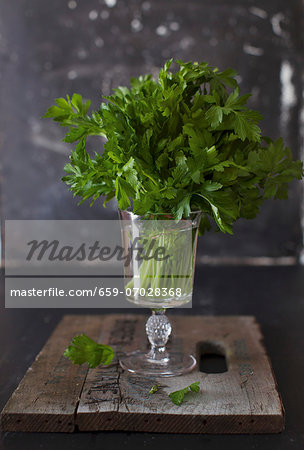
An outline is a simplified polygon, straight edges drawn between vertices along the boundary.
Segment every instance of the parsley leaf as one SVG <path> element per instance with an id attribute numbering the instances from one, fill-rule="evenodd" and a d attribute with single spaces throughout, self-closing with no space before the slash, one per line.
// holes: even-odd
<path id="1" fill-rule="evenodd" d="M 72 339 L 72 343 L 67 348 L 63 354 L 74 363 L 80 365 L 87 362 L 90 368 L 94 368 L 101 364 L 108 365 L 110 364 L 113 358 L 114 354 L 112 347 L 105 345 L 99 344 L 84 334 L 80 334 L 82 335 L 77 336 Z"/>
<path id="2" fill-rule="evenodd" d="M 199 386 L 200 382 L 195 382 L 180 390 L 176 391 L 173 392 L 169 394 L 169 397 L 174 404 L 178 406 L 180 406 L 183 401 L 186 394 L 190 392 L 194 392 L 197 393 L 200 391 L 200 387 Z"/>
<path id="3" fill-rule="evenodd" d="M 159 384 L 154 385 L 151 389 L 150 388 L 149 394 L 153 394 L 157 392 L 159 390 L 161 385 Z"/>
<path id="4" fill-rule="evenodd" d="M 202 210 L 200 233 L 210 230 L 212 221 L 222 232 L 232 233 L 234 223 L 241 218 L 251 219 L 256 217 L 263 202 L 269 198 L 283 199 L 288 197 L 288 185 L 294 178 L 301 179 L 303 175 L 303 165 L 301 161 L 294 161 L 290 149 L 285 146 L 282 139 L 274 141 L 261 135 L 259 121 L 263 118 L 259 112 L 249 109 L 247 104 L 250 94 L 240 95 L 235 71 L 229 68 L 222 72 L 206 63 L 176 61 L 177 71 L 170 71 L 174 60 L 170 59 L 160 71 L 156 80 L 150 74 L 131 79 L 129 87 L 118 87 L 107 97 L 98 110 L 89 113 L 90 101 L 84 101 L 80 94 L 57 99 L 54 105 L 49 108 L 44 117 L 52 119 L 68 129 L 63 141 L 75 144 L 75 150 L 71 152 L 70 161 L 64 168 L 66 175 L 62 178 L 71 191 L 83 201 L 90 199 L 91 205 L 102 196 L 104 205 L 115 197 L 120 209 L 132 208 L 133 212 L 142 216 L 161 212 L 173 215 L 176 220 L 187 217 L 192 210 Z M 86 152 L 86 143 L 91 135 L 106 137 L 106 145 L 92 156 Z"/>

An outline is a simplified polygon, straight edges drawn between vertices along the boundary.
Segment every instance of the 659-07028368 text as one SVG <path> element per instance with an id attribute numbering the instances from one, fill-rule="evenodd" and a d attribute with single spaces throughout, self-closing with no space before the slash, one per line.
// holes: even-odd
<path id="1" fill-rule="evenodd" d="M 117 288 L 113 288 L 107 287 L 107 288 L 95 286 L 95 289 L 72 289 L 66 290 L 55 287 L 51 287 L 46 289 L 38 289 L 34 288 L 28 289 L 10 289 L 10 295 L 13 297 L 25 297 L 29 296 L 38 297 L 75 297 L 83 297 L 81 296 L 93 297 L 97 296 L 101 297 L 106 296 L 106 297 L 119 295 L 136 296 L 159 297 L 168 295 L 178 297 L 182 295 L 181 288 L 150 288 L 146 289 L 144 288 L 126 288 L 124 292 Z"/>

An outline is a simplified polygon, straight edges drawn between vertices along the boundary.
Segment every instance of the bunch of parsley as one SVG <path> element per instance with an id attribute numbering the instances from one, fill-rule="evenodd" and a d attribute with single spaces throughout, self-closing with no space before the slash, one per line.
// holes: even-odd
<path id="1" fill-rule="evenodd" d="M 63 179 L 74 194 L 85 200 L 91 198 L 93 202 L 101 196 L 105 196 L 104 204 L 115 196 L 121 209 L 131 208 L 135 214 L 144 215 L 161 212 L 171 213 L 178 220 L 189 215 L 190 210 L 201 210 L 203 214 L 200 229 L 201 233 L 210 228 L 210 219 L 214 219 L 220 231 L 232 233 L 232 224 L 241 217 L 251 219 L 257 215 L 264 200 L 270 198 L 287 199 L 288 183 L 294 178 L 300 179 L 303 173 L 302 162 L 293 160 L 290 149 L 284 146 L 282 139 L 273 142 L 270 138 L 262 137 L 258 124 L 263 116 L 245 106 L 250 94 L 240 96 L 234 70 L 230 69 L 221 72 L 205 63 L 177 62 L 179 70 L 173 73 L 169 70 L 173 60 L 169 60 L 161 70 L 157 81 L 148 75 L 131 80 L 131 87 L 118 87 L 111 96 L 106 97 L 99 110 L 88 116 L 89 102 L 83 103 L 80 94 L 74 94 L 71 99 L 60 98 L 45 114 L 69 129 L 63 141 L 77 144 L 65 169 L 67 174 Z M 89 135 L 105 136 L 107 140 L 103 154 L 96 153 L 93 160 L 86 151 L 86 140 Z"/>

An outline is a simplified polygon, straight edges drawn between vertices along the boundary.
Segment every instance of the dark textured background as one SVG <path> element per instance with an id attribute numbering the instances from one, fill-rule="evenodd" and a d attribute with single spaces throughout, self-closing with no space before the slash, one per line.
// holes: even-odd
<path id="1" fill-rule="evenodd" d="M 303 6 L 300 0 L 283 1 L 165 0 L 142 1 L 138 0 L 109 0 L 77 1 L 1 0 L 0 5 L 0 18 L 1 106 L 0 110 L 3 183 L 2 215 L 6 219 L 84 219 L 116 217 L 116 206 L 114 202 L 105 211 L 100 200 L 91 209 L 87 203 L 79 207 L 60 179 L 71 147 L 61 142 L 63 130 L 49 120 L 40 120 L 41 116 L 57 97 L 76 91 L 93 100 L 93 106 L 98 107 L 102 94 L 107 95 L 114 86 L 127 83 L 130 77 L 149 72 L 156 73 L 167 58 L 171 57 L 187 60 L 205 60 L 223 69 L 230 65 L 238 70 L 243 94 L 252 90 L 251 106 L 260 110 L 265 118 L 262 124 L 263 133 L 276 138 L 282 135 L 297 157 L 301 151 L 301 71 L 303 59 Z M 200 239 L 199 254 L 201 259 L 207 256 L 230 258 L 241 256 L 297 256 L 301 245 L 300 213 L 301 187 L 299 182 L 292 185 L 289 201 L 270 201 L 263 207 L 260 217 L 253 221 L 241 221 L 235 226 L 235 236 L 211 233 Z M 98 150 L 102 148 L 102 142 L 94 139 L 90 147 Z"/>
<path id="2" fill-rule="evenodd" d="M 240 74 L 242 92 L 253 91 L 251 105 L 264 113 L 263 132 L 274 137 L 282 135 L 298 157 L 301 152 L 301 140 L 304 135 L 304 109 L 301 120 L 303 53 L 303 2 L 299 0 L 238 0 L 152 0 L 148 1 L 130 0 L 92 0 L 0 0 L 0 139 L 2 166 L 2 216 L 11 219 L 75 219 L 116 217 L 116 205 L 104 210 L 100 203 L 91 208 L 84 203 L 80 208 L 60 180 L 63 166 L 67 159 L 70 147 L 60 142 L 64 132 L 50 121 L 43 121 L 39 118 L 56 97 L 77 91 L 92 99 L 95 107 L 100 103 L 102 93 L 107 95 L 112 87 L 128 82 L 129 77 L 146 72 L 156 72 L 166 59 L 172 56 L 186 60 L 206 60 L 223 69 L 228 65 L 236 68 Z M 267 350 L 271 359 L 286 410 L 286 430 L 280 435 L 237 436 L 173 435 L 122 433 L 87 433 L 63 434 L 3 433 L 0 439 L 0 450 L 39 449 L 98 449 L 103 448 L 188 450 L 205 448 L 209 450 L 229 449 L 300 450 L 304 449 L 304 392 L 303 388 L 304 362 L 302 347 L 304 336 L 303 324 L 304 310 L 304 267 L 197 267 L 192 314 L 254 314 L 261 325 Z M 208 256 L 225 258 L 225 262 L 245 256 L 289 257 L 291 262 L 301 247 L 300 213 L 301 201 L 301 184 L 293 183 L 288 202 L 268 202 L 257 221 L 238 223 L 234 237 L 218 234 L 209 234 L 200 239 L 199 261 Z M 0 408 L 2 408 L 65 311 L 59 310 L 15 310 L 3 309 L 3 276 L 0 283 Z M 99 149 L 100 143 L 95 139 L 91 146 Z"/>

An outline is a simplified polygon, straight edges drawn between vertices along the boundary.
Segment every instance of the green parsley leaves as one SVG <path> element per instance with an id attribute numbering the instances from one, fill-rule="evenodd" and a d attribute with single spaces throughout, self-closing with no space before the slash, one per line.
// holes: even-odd
<path id="1" fill-rule="evenodd" d="M 183 401 L 186 394 L 190 392 L 192 392 L 196 393 L 200 392 L 200 388 L 199 386 L 200 382 L 199 381 L 193 383 L 186 387 L 180 390 L 172 392 L 173 393 L 168 394 L 168 396 L 175 405 L 180 406 Z M 150 389 L 149 394 L 153 394 L 159 391 L 161 385 L 157 384 Z"/>
<path id="2" fill-rule="evenodd" d="M 80 365 L 87 362 L 90 368 L 94 368 L 101 364 L 108 365 L 110 364 L 113 358 L 114 354 L 112 347 L 105 345 L 99 344 L 84 334 L 80 334 L 82 335 L 77 336 L 72 339 L 72 345 L 68 346 L 63 355 L 75 363 Z"/>
<path id="3" fill-rule="evenodd" d="M 153 394 L 157 392 L 160 388 L 161 385 L 157 384 L 153 386 L 152 387 L 149 392 L 149 394 Z"/>
<path id="4" fill-rule="evenodd" d="M 256 216 L 263 201 L 270 198 L 287 199 L 288 184 L 295 178 L 301 179 L 303 172 L 302 162 L 293 160 L 289 147 L 284 146 L 282 139 L 275 141 L 261 136 L 259 125 L 262 115 L 246 106 L 250 93 L 240 96 L 234 70 L 228 69 L 222 72 L 205 62 L 199 63 L 176 61 L 179 69 L 174 73 L 169 70 L 173 61 L 169 60 L 160 71 L 157 81 L 150 74 L 131 79 L 129 87 L 118 87 L 111 96 L 105 98 L 98 111 L 88 114 L 90 102 L 83 102 L 81 95 L 57 99 L 56 104 L 49 109 L 44 117 L 52 118 L 61 125 L 69 129 L 63 141 L 77 144 L 71 155 L 70 163 L 66 164 L 63 180 L 74 194 L 84 200 L 91 199 L 91 204 L 103 195 L 105 204 L 115 197 L 121 209 L 131 208 L 135 214 L 146 215 L 161 212 L 170 213 L 178 220 L 189 215 L 190 210 L 201 210 L 203 214 L 200 227 L 201 234 L 210 228 L 210 219 L 223 232 L 232 233 L 234 222 L 241 218 L 252 219 Z M 86 140 L 91 135 L 104 136 L 107 140 L 102 154 L 97 152 L 93 158 L 86 151 Z"/>
<path id="5" fill-rule="evenodd" d="M 180 406 L 183 401 L 186 394 L 190 392 L 194 392 L 197 393 L 200 391 L 200 387 L 199 386 L 200 382 L 195 382 L 180 390 L 173 392 L 169 394 L 169 397 L 174 404 L 178 406 Z"/>

